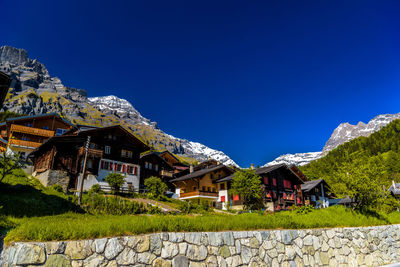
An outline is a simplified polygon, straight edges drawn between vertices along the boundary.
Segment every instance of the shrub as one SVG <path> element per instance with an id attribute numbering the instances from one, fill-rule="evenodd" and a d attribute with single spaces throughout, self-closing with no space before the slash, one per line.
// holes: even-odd
<path id="1" fill-rule="evenodd" d="M 52 189 L 56 191 L 61 193 L 65 191 L 64 190 L 61 185 L 57 184 L 55 184 L 51 186 Z"/>
<path id="2" fill-rule="evenodd" d="M 89 195 L 94 194 L 103 193 L 102 189 L 101 191 L 101 186 L 98 184 L 94 184 L 88 192 L 88 194 L 91 194 Z"/>
<path id="3" fill-rule="evenodd" d="M 166 189 L 167 191 L 167 186 L 165 183 L 164 184 L 160 178 L 152 176 L 144 181 L 144 184 L 146 188 L 147 194 L 151 197 L 155 197 L 153 198 L 159 199 L 163 196 L 164 196 Z"/>
<path id="4" fill-rule="evenodd" d="M 118 173 L 109 173 L 105 180 L 109 185 L 112 189 L 114 193 L 115 193 L 119 192 L 120 188 L 121 188 L 125 181 L 124 180 L 124 176 Z"/>

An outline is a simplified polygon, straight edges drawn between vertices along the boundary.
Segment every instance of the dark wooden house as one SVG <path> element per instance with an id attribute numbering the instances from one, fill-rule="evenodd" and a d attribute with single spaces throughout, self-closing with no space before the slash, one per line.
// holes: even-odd
<path id="1" fill-rule="evenodd" d="M 45 141 L 54 136 L 59 136 L 72 129 L 75 127 L 74 125 L 57 114 L 53 113 L 45 114 L 10 118 L 0 125 L 0 132 L 1 138 L 7 141 L 7 146 L 14 151 L 21 153 L 21 156 L 24 158 L 36 148 L 42 145 Z"/>
<path id="2" fill-rule="evenodd" d="M 86 127 L 80 127 L 76 130 L 72 130 L 62 136 L 58 136 L 51 138 L 41 146 L 31 153 L 30 156 L 34 164 L 34 175 L 40 179 L 44 185 L 49 185 L 60 182 L 65 186 L 67 180 L 70 188 L 78 189 L 78 181 L 81 176 L 85 151 L 84 144 L 90 135 L 90 143 L 88 151 L 87 168 L 87 178 L 85 181 L 85 190 L 89 189 L 94 184 L 99 183 L 103 186 L 108 186 L 104 181 L 107 175 L 114 172 L 119 173 L 125 176 L 125 183 L 124 187 L 138 191 L 140 182 L 140 154 L 150 149 L 149 147 L 121 126 L 111 126 L 102 128 Z"/>
<path id="3" fill-rule="evenodd" d="M 140 183 L 141 187 L 144 187 L 144 181 L 148 178 L 152 176 L 159 177 L 167 184 L 169 189 L 172 190 L 173 188 L 172 183 L 171 185 L 170 180 L 174 178 L 174 167 L 167 161 L 166 161 L 164 157 L 161 157 L 159 152 L 149 151 L 141 155 L 140 163 L 141 169 L 141 179 Z"/>
<path id="4" fill-rule="evenodd" d="M 255 169 L 255 173 L 260 176 L 264 194 L 264 205 L 267 210 L 274 211 L 286 210 L 295 205 L 303 205 L 303 200 L 301 186 L 304 183 L 302 178 L 292 168 L 292 166 L 288 166 L 284 164 L 277 165 L 259 168 Z M 238 195 L 231 196 L 229 195 L 223 199 L 234 209 L 243 209 L 243 202 Z M 221 188 L 229 190 L 231 186 L 231 180 L 233 179 L 233 175 L 217 180 L 221 192 Z M 222 199 L 220 199 L 221 203 Z"/>

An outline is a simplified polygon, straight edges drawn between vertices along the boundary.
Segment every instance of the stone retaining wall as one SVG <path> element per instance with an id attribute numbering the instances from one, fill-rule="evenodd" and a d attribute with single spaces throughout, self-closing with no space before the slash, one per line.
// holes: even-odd
<path id="1" fill-rule="evenodd" d="M 0 258 L 0 266 L 26 266 L 30 265 L 41 266 L 175 266 L 183 267 L 188 266 L 308 266 L 377 266 L 400 261 L 400 224 L 387 226 L 302 230 L 241 231 L 231 232 L 175 233 L 160 233 L 137 236 L 118 237 L 89 240 L 73 241 L 16 243 L 5 247 Z"/>

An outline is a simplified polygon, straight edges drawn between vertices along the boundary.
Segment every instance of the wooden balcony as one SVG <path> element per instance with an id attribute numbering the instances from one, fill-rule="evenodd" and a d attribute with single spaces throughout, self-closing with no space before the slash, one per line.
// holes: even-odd
<path id="1" fill-rule="evenodd" d="M 33 135 L 45 137 L 53 137 L 55 134 L 55 132 L 50 130 L 41 129 L 39 128 L 29 127 L 21 125 L 12 124 L 11 127 L 11 132 L 15 132 Z"/>
<path id="2" fill-rule="evenodd" d="M 99 149 L 93 149 L 89 148 L 88 151 L 88 155 L 91 156 L 102 158 L 103 154 L 103 151 Z M 85 149 L 84 147 L 80 147 L 78 153 L 79 156 L 81 156 L 85 154 Z"/>
<path id="3" fill-rule="evenodd" d="M 36 148 L 42 145 L 42 143 L 30 141 L 20 140 L 16 139 L 12 139 L 8 142 L 10 142 L 10 145 L 19 146 L 27 147 L 32 148 Z"/>
<path id="4" fill-rule="evenodd" d="M 209 197 L 213 197 L 218 198 L 218 192 L 199 191 L 198 191 L 191 191 L 193 192 L 182 193 L 180 194 L 180 198 L 195 197 L 203 197 L 201 196 Z"/>

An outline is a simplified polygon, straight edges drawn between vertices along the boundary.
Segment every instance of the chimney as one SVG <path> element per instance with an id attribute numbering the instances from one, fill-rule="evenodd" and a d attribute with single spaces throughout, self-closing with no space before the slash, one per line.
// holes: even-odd
<path id="1" fill-rule="evenodd" d="M 251 163 L 250 169 L 253 170 L 255 169 L 254 163 Z"/>
<path id="2" fill-rule="evenodd" d="M 193 165 L 190 165 L 189 170 L 190 168 L 190 173 L 193 173 L 194 172 L 194 168 Z"/>

